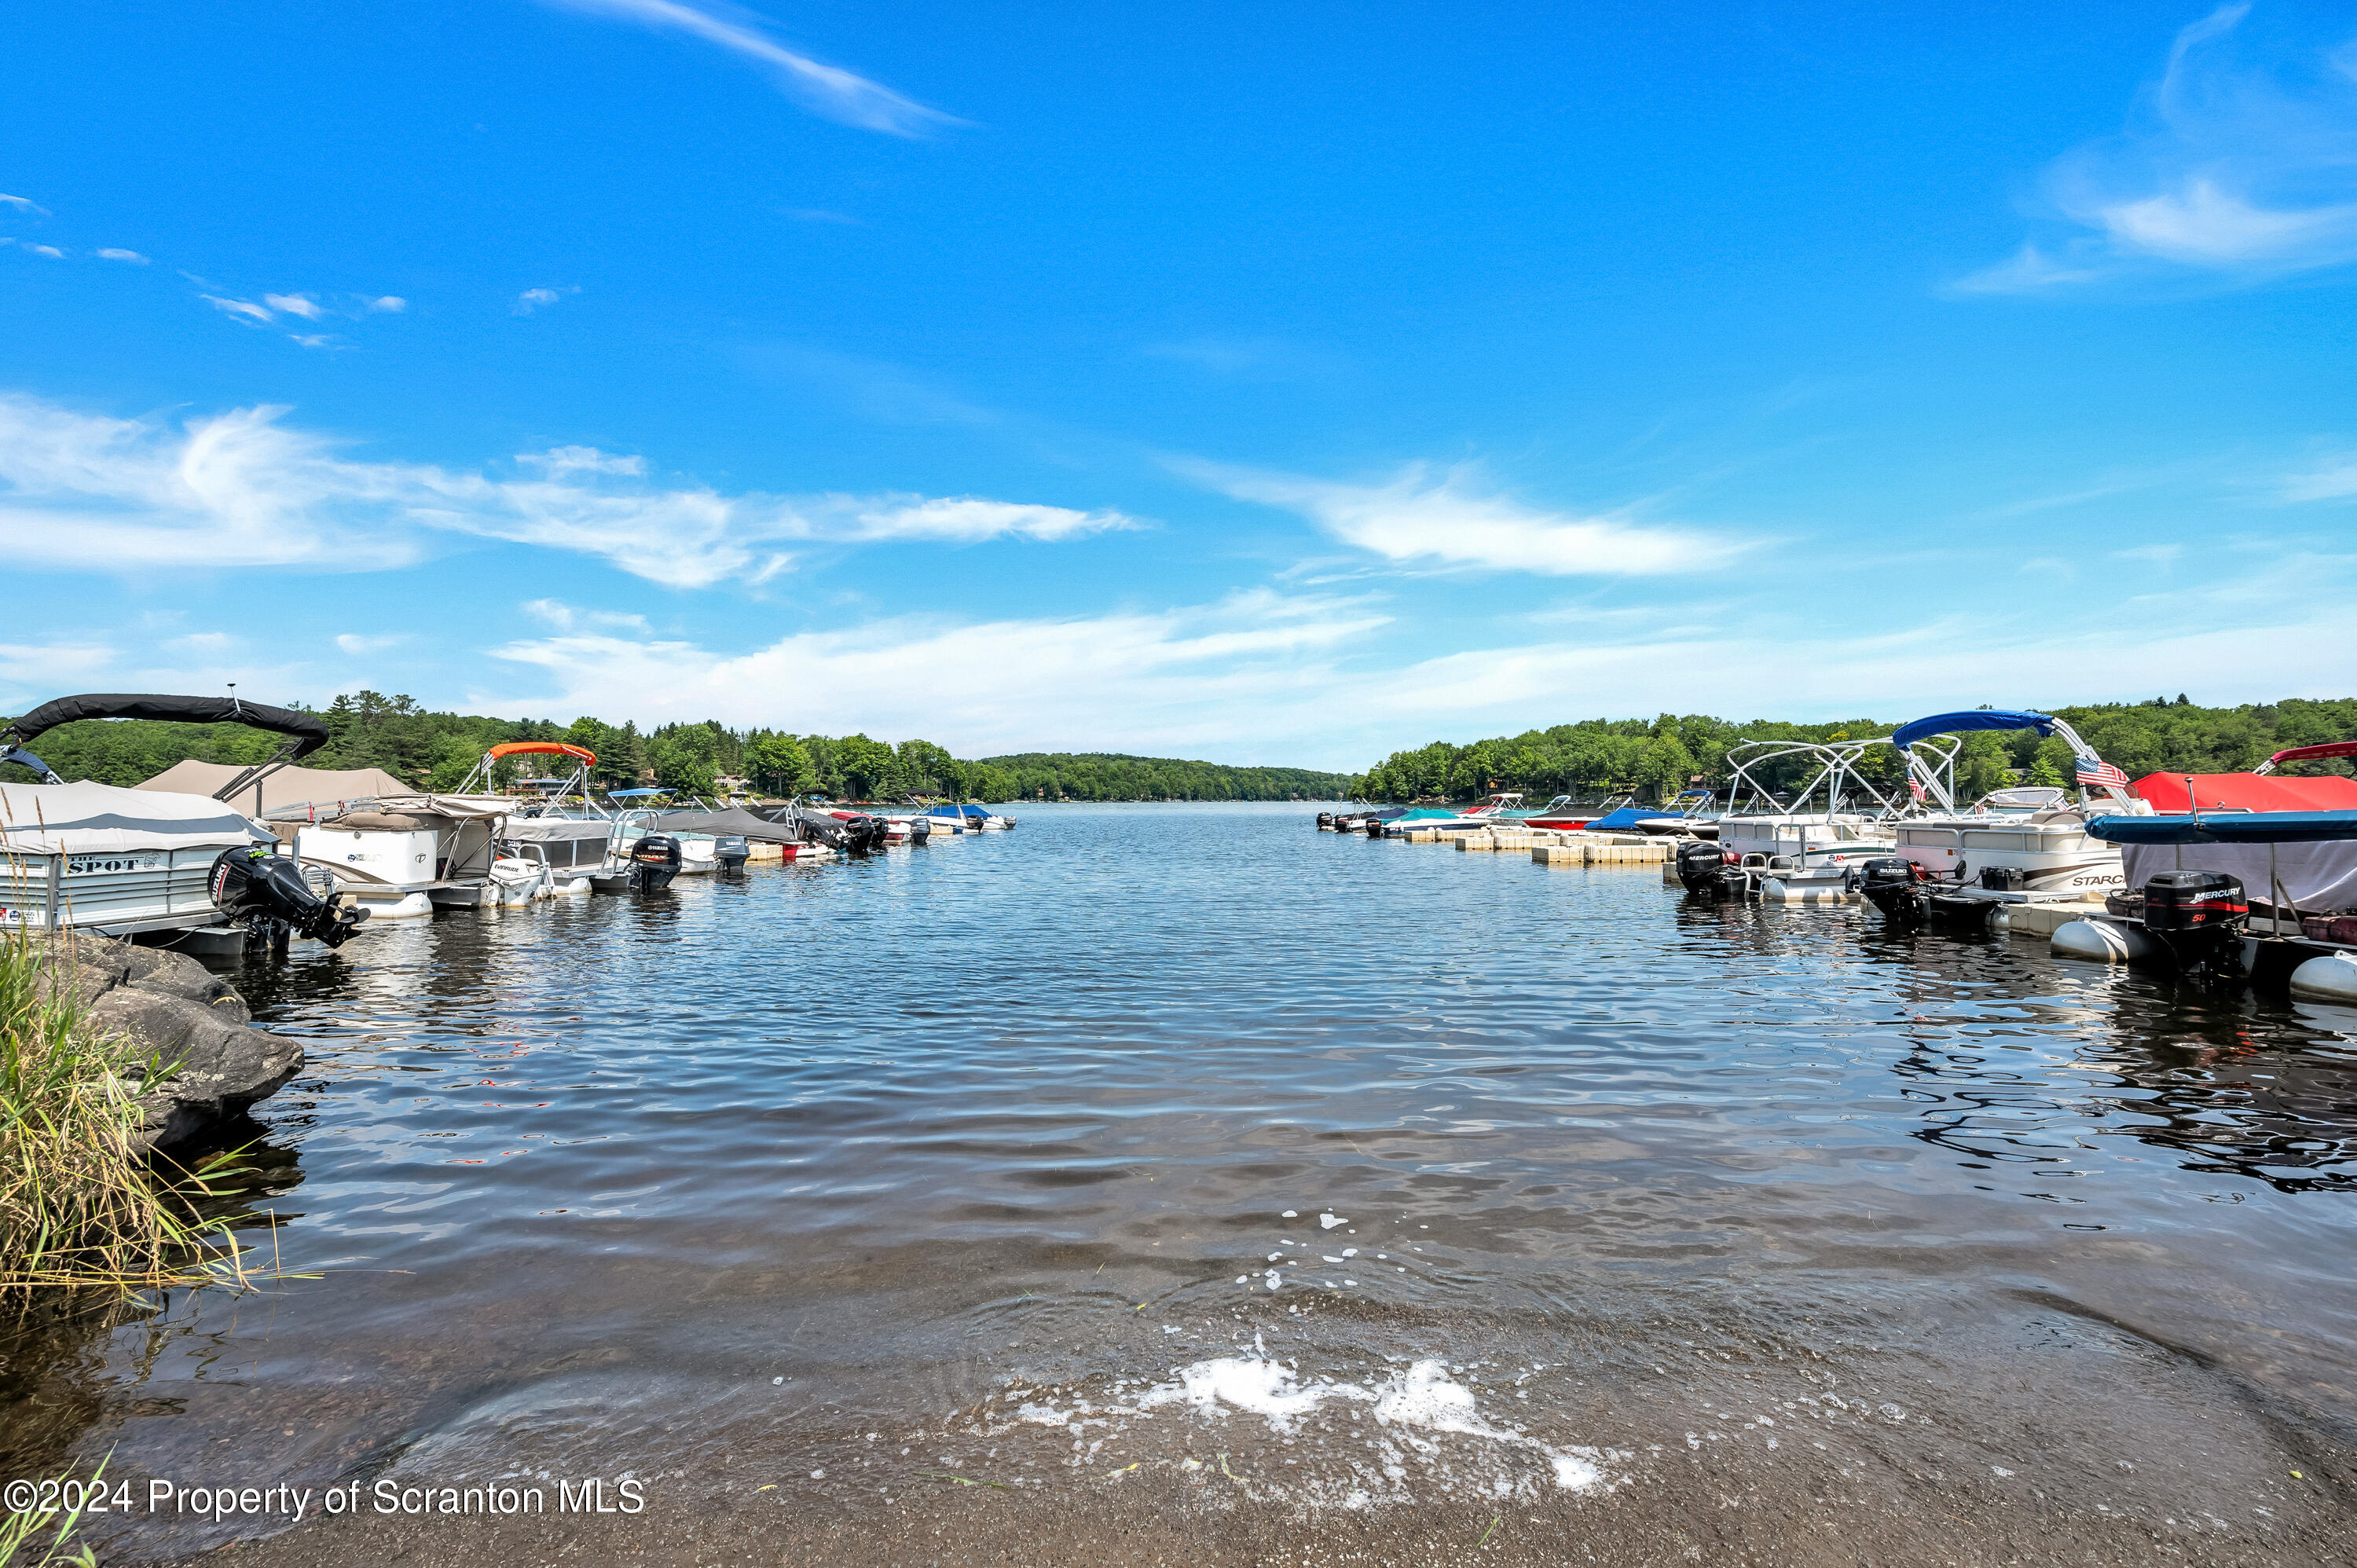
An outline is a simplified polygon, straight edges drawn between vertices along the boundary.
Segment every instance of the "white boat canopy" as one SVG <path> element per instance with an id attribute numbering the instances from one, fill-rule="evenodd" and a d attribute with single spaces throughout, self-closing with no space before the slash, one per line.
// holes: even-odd
<path id="1" fill-rule="evenodd" d="M 201 794 L 120 788 L 88 781 L 59 785 L 0 784 L 0 846 L 44 854 L 102 854 L 120 852 L 219 848 L 271 840 L 271 836 L 229 805 Z"/>

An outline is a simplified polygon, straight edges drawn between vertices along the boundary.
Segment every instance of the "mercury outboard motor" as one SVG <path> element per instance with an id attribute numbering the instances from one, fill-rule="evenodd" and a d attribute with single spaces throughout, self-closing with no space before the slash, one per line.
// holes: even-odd
<path id="1" fill-rule="evenodd" d="M 1737 865 L 1738 856 L 1713 842 L 1696 840 L 1681 845 L 1677 852 L 1675 865 L 1677 877 L 1688 892 L 1699 895 L 1722 894 L 1727 886 L 1721 872 Z"/>
<path id="2" fill-rule="evenodd" d="M 1929 893 L 1924 886 L 1930 875 L 1923 866 L 1900 856 L 1872 858 L 1863 863 L 1860 891 L 1891 923 L 1912 926 L 1922 923 L 1931 912 Z"/>
<path id="3" fill-rule="evenodd" d="M 679 840 L 670 835 L 649 833 L 638 839 L 630 852 L 630 884 L 634 891 L 651 892 L 665 889 L 679 872 L 683 858 Z"/>
<path id="4" fill-rule="evenodd" d="M 367 917 L 367 910 L 341 910 L 309 886 L 296 862 L 261 846 L 227 849 L 215 860 L 208 880 L 211 900 L 231 922 L 244 922 L 248 947 L 268 946 L 283 953 L 292 934 L 324 941 L 330 949 L 339 947 Z"/>
<path id="5" fill-rule="evenodd" d="M 735 875 L 742 872 L 749 857 L 749 846 L 747 840 L 740 835 L 728 835 L 716 838 L 715 848 L 716 858 L 724 875 Z"/>
<path id="6" fill-rule="evenodd" d="M 2204 967 L 2230 972 L 2240 969 L 2240 939 L 2248 921 L 2248 903 L 2243 883 L 2233 875 L 2218 871 L 2178 870 L 2158 874 L 2144 884 L 2144 929 L 2168 948 L 2182 968 Z"/>

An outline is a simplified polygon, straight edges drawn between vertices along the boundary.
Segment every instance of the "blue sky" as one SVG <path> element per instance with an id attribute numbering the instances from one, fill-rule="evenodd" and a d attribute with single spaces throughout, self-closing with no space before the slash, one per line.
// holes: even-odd
<path id="1" fill-rule="evenodd" d="M 80 690 L 220 691 L 317 703 L 363 685 L 473 711 L 922 735 L 963 754 L 1071 747 L 1360 768 L 1398 746 L 1657 710 L 1804 718 L 2188 693 L 2213 703 L 2355 693 L 2357 20 L 2342 6 L 730 6 L 678 0 L 494 0 L 396 7 L 262 3 L 224 12 L 102 3 L 20 13 L 0 134 L 0 522 L 8 564 L 0 710 Z"/>

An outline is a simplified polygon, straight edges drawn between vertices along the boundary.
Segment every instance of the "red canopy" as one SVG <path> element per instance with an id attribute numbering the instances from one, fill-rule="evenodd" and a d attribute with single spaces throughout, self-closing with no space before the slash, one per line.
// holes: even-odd
<path id="1" fill-rule="evenodd" d="M 2357 811 L 2357 779 L 2344 777 L 2290 778 L 2244 773 L 2192 775 L 2192 804 L 2200 810 L 2226 809 L 2268 811 Z M 2189 809 L 2187 774 L 2155 773 L 2136 780 L 2131 792 L 2152 804 L 2159 812 L 2183 812 Z"/>

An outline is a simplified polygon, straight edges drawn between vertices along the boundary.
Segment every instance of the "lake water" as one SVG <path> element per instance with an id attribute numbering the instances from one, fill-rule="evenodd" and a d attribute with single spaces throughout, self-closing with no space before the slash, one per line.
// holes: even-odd
<path id="1" fill-rule="evenodd" d="M 2014 1487 L 2263 1544 L 2287 1433 L 2345 1434 L 2357 1404 L 2357 1015 L 2050 959 L 2042 943 L 1885 933 L 1876 913 L 1694 903 L 1649 867 L 1554 870 L 1512 856 L 1317 834 L 1303 806 L 1033 807 L 1016 830 L 844 862 L 386 929 L 234 974 L 264 1026 L 303 1036 L 308 1067 L 257 1112 L 280 1262 L 324 1276 L 18 1339 L 8 1350 L 0 1469 L 113 1458 L 113 1474 L 213 1485 L 624 1476 L 673 1511 L 731 1497 L 857 1512 L 969 1480 L 1055 1493 L 1142 1471 L 1303 1509 L 1394 1509 L 1622 1495 L 1676 1467 L 1939 1466 L 2002 1498 Z M 187 1552 L 269 1525 L 137 1517 L 99 1526 L 129 1556 Z"/>

